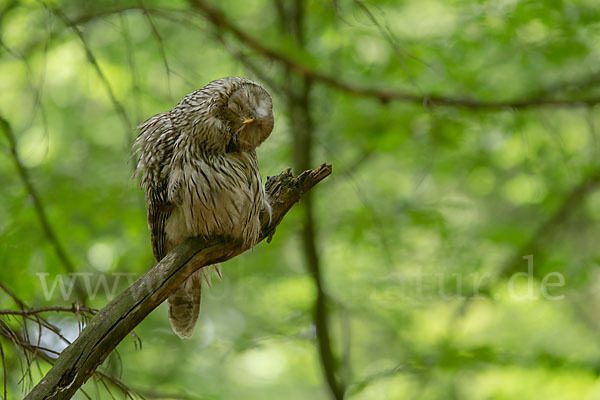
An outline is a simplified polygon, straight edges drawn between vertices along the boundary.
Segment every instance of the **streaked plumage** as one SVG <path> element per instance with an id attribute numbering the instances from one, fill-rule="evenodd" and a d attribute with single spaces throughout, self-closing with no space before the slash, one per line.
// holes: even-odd
<path id="1" fill-rule="evenodd" d="M 260 177 L 255 150 L 271 133 L 273 126 L 272 101 L 266 90 L 256 83 L 244 78 L 232 77 L 214 81 L 203 88 L 188 95 L 171 110 L 154 116 L 139 126 L 141 132 L 134 144 L 139 157 L 136 173 L 141 175 L 141 186 L 144 190 L 148 207 L 148 219 L 154 256 L 158 262 L 172 249 L 189 237 L 198 236 L 224 235 L 240 240 L 247 246 L 254 245 L 260 232 L 259 212 L 270 209 Z M 203 269 L 190 276 L 174 294 L 169 297 L 169 317 L 173 330 L 181 337 L 190 337 L 197 319 L 199 309 Z"/>

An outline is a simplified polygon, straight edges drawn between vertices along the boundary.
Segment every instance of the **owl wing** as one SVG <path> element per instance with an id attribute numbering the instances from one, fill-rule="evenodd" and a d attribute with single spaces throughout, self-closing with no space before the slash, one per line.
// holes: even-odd
<path id="1" fill-rule="evenodd" d="M 151 200 L 149 203 L 148 216 L 148 223 L 151 233 L 151 240 L 153 253 L 157 261 L 162 260 L 168 251 L 166 241 L 166 232 L 165 230 L 166 222 L 170 215 L 173 205 L 163 200 L 163 195 L 166 194 L 166 189 L 163 191 L 158 191 L 153 194 L 155 200 Z"/>
<path id="2" fill-rule="evenodd" d="M 166 222 L 175 206 L 169 201 L 168 194 L 169 172 L 175 143 L 179 135 L 173 126 L 169 112 L 165 112 L 154 116 L 137 127 L 141 131 L 135 142 L 139 158 L 136 169 L 135 175 L 141 174 L 140 186 L 144 189 L 148 208 L 148 223 L 151 234 L 151 238 L 153 253 L 158 262 L 168 253 L 165 228 Z"/>

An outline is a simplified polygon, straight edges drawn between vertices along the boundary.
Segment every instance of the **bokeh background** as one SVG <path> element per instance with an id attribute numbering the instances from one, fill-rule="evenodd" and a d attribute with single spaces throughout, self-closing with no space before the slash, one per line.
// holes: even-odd
<path id="1" fill-rule="evenodd" d="M 334 173 L 287 215 L 273 239 L 223 265 L 224 279 L 204 293 L 198 327 L 192 340 L 182 341 L 170 331 L 164 304 L 143 321 L 76 396 L 80 399 L 140 398 L 183 399 L 600 399 L 599 229 L 600 215 L 600 6 L 596 0 L 285 0 L 99 1 L 0 0 L 0 309 L 3 381 L 8 398 L 21 398 L 40 380 L 67 341 L 73 340 L 91 314 L 69 308 L 76 302 L 98 309 L 153 265 L 143 195 L 137 188 L 130 151 L 136 124 L 173 106 L 185 95 L 220 77 L 237 75 L 252 78 L 270 90 L 274 100 L 275 130 L 257 153 L 263 178 L 291 167 L 297 171 L 332 162 Z M 69 286 L 70 278 L 77 282 L 70 296 L 61 294 L 60 281 Z"/>

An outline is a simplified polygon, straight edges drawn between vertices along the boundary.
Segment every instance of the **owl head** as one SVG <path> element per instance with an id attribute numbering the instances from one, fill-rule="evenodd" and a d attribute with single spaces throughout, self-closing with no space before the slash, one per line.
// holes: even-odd
<path id="1" fill-rule="evenodd" d="M 238 77 L 229 77 L 212 81 L 204 87 L 186 96 L 169 112 L 157 115 L 140 125 L 142 139 L 148 136 L 148 132 L 155 132 L 158 136 L 155 140 L 168 145 L 168 140 L 174 140 L 173 145 L 177 148 L 184 148 L 188 150 L 174 155 L 180 157 L 191 152 L 195 154 L 233 152 L 253 152 L 271 133 L 274 123 L 271 97 L 263 87 L 249 79 Z M 163 134 L 169 129 L 178 135 L 174 138 Z"/>
<path id="2" fill-rule="evenodd" d="M 231 136 L 227 148 L 227 152 L 252 151 L 258 147 L 270 134 L 273 128 L 274 122 L 271 97 L 263 87 L 247 79 L 243 79 L 233 90 L 226 99 L 222 109 L 221 116 L 225 121 L 229 127 Z"/>

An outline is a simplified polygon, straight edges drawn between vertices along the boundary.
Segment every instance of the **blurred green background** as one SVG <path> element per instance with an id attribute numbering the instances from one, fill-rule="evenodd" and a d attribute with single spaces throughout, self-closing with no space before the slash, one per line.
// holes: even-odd
<path id="1" fill-rule="evenodd" d="M 129 149 L 138 123 L 175 105 L 185 95 L 223 76 L 246 76 L 264 85 L 274 97 L 275 131 L 257 152 L 263 179 L 291 166 L 296 170 L 331 162 L 335 171 L 285 218 L 272 241 L 223 264 L 224 279 L 205 292 L 195 337 L 184 342 L 171 332 L 163 304 L 134 330 L 142 349 L 129 337 L 99 370 L 120 380 L 128 389 L 95 375 L 75 398 L 141 398 L 207 399 L 435 399 L 600 399 L 600 249 L 600 146 L 600 4 L 595 0 L 392 0 L 120 1 L 0 1 L 0 115 L 10 125 L 20 166 L 20 175 L 6 123 L 0 138 L 0 281 L 28 307 L 69 306 L 79 298 L 61 295 L 59 286 L 47 297 L 42 284 L 87 277 L 97 290 L 84 304 L 101 309 L 110 299 L 101 280 L 117 293 L 153 266 L 143 193 L 138 190 Z M 53 353 L 25 349 L 10 338 L 10 331 L 37 347 L 38 323 L 3 314 L 0 329 L 8 398 L 21 399 L 49 368 Z M 72 341 L 82 317 L 68 312 L 41 313 Z M 55 334 L 44 328 L 39 346 L 57 351 L 65 346 Z M 19 310 L 19 305 L 5 292 L 0 292 L 0 309 Z M 325 325 L 315 324 L 316 299 L 324 300 Z M 328 333 L 329 353 L 316 338 L 324 330 Z M 42 227 L 39 210 L 49 225 Z"/>

